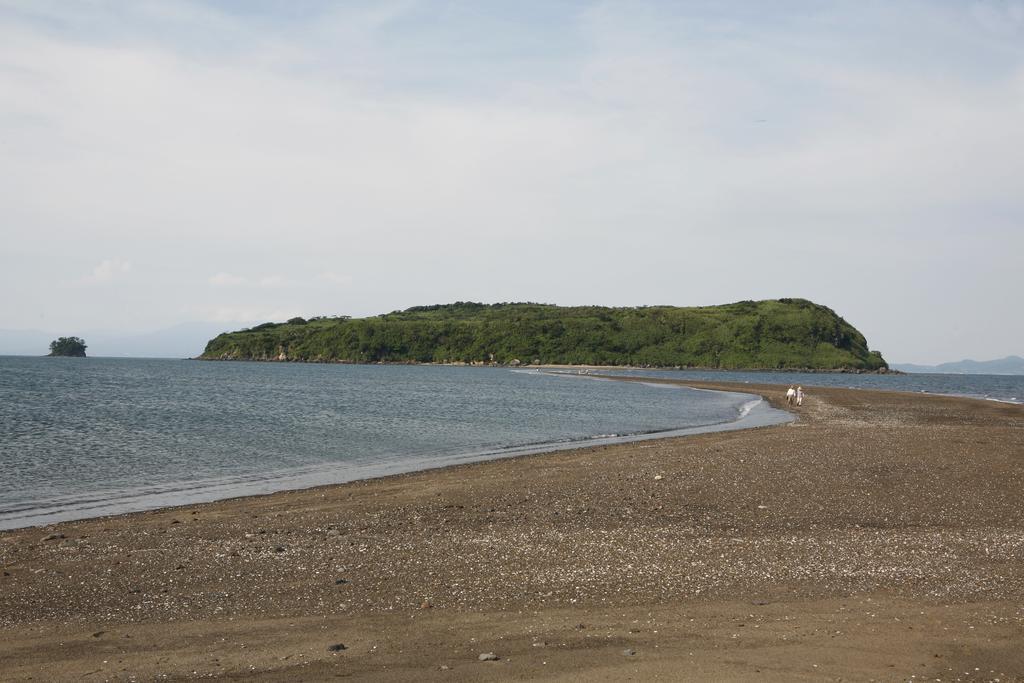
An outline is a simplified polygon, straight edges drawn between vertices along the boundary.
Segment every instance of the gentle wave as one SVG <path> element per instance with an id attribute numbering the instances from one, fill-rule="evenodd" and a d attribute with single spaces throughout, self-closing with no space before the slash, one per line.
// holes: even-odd
<path id="1" fill-rule="evenodd" d="M 740 407 L 739 414 L 739 418 L 747 417 L 754 408 L 763 403 L 763 399 L 758 398 L 749 401 L 745 403 Z"/>
<path id="2" fill-rule="evenodd" d="M 84 359 L 61 363 L 49 358 L 0 358 L 0 394 L 11 398 L 0 403 L 0 529 L 311 486 L 499 457 L 635 439 L 654 438 L 690 429 L 725 428 L 750 414 L 750 395 L 700 391 L 651 383 L 621 382 L 580 374 L 542 372 L 538 370 L 427 366 L 365 366 L 195 362 L 128 359 Z"/>

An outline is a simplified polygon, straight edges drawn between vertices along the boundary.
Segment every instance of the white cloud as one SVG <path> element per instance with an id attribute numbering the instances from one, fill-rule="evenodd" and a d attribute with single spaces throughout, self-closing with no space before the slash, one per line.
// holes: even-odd
<path id="1" fill-rule="evenodd" d="M 247 277 L 224 272 L 220 272 L 208 278 L 208 284 L 218 287 L 257 287 L 271 289 L 275 289 L 289 286 L 295 283 L 280 275 L 275 274 L 252 278 Z"/>
<path id="2" fill-rule="evenodd" d="M 353 280 L 352 275 L 330 271 L 326 271 L 319 274 L 319 280 L 334 285 L 346 286 L 352 284 Z"/>
<path id="3" fill-rule="evenodd" d="M 553 27 L 522 17 L 523 35 L 479 31 L 487 10 L 424 19 L 418 3 L 350 6 L 324 17 L 278 21 L 191 3 L 150 2 L 110 11 L 99 5 L 0 1 L 0 211 L 0 284 L 29 284 L 32 295 L 5 308 L 5 319 L 30 327 L 43 307 L 51 319 L 78 316 L 115 326 L 129 302 L 161 317 L 216 289 L 218 309 L 194 315 L 243 311 L 231 320 L 269 319 L 299 302 L 310 313 L 370 314 L 410 305 L 461 299 L 621 304 L 700 303 L 788 294 L 823 300 L 864 328 L 873 344 L 910 360 L 921 333 L 940 340 L 943 321 L 958 318 L 981 333 L 960 355 L 1005 355 L 1024 333 L 1023 322 L 1000 317 L 1002 332 L 981 324 L 986 306 L 1014 287 L 1012 258 L 1022 245 L 1024 143 L 1024 47 L 1020 3 L 830 3 L 798 14 L 753 4 L 599 2 Z M 79 268 L 49 247 L 58 238 L 70 254 L 97 260 L 127 244 L 148 275 L 115 298 L 69 301 L 46 291 L 55 274 Z M 127 272 L 112 260 L 88 279 L 114 283 Z M 803 277 L 776 287 L 778 271 L 798 259 Z M 901 324 L 895 311 L 922 310 L 915 325 Z"/>
<path id="4" fill-rule="evenodd" d="M 260 287 L 269 288 L 278 288 L 287 286 L 291 283 L 287 279 L 279 275 L 269 275 L 259 278 L 258 283 Z"/>
<path id="5" fill-rule="evenodd" d="M 120 277 L 125 275 L 132 270 L 132 266 L 131 262 L 112 259 L 105 259 L 93 268 L 92 272 L 80 280 L 84 284 L 94 284 L 109 283 Z"/>
<path id="6" fill-rule="evenodd" d="M 234 287 L 247 284 L 247 281 L 244 277 L 223 272 L 220 272 L 208 278 L 209 284 L 219 287 Z"/>
<path id="7" fill-rule="evenodd" d="M 280 322 L 302 314 L 293 309 L 281 308 L 263 308 L 256 306 L 205 306 L 189 309 L 189 314 L 201 320 L 212 322 L 234 323 L 271 322 L 275 321 Z"/>

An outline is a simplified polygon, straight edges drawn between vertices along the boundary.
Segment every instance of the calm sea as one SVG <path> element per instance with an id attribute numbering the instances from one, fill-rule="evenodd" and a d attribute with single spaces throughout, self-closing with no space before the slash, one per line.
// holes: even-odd
<path id="1" fill-rule="evenodd" d="M 758 372 L 679 370 L 615 370 L 600 372 L 611 375 L 620 374 L 669 378 L 679 380 L 723 381 L 744 383 L 793 384 L 805 387 L 837 387 L 954 395 L 1013 403 L 1024 403 L 1024 376 L 957 374 L 935 374 L 917 373 L 901 375 L 852 374 L 840 373 Z"/>
<path id="2" fill-rule="evenodd" d="M 350 480 L 587 443 L 602 443 L 669 430 L 709 430 L 779 422 L 788 416 L 744 395 L 494 368 L 226 363 L 172 360 L 0 357 L 0 528 L 12 528 Z"/>

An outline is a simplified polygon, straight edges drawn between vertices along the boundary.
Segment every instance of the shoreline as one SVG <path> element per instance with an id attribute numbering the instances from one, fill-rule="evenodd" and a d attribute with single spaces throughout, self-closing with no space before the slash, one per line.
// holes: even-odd
<path id="1" fill-rule="evenodd" d="M 370 481 L 408 474 L 496 460 L 554 453 L 579 449 L 764 427 L 787 423 L 795 419 L 792 413 L 774 407 L 762 396 L 747 392 L 711 390 L 752 399 L 733 420 L 694 426 L 624 434 L 597 435 L 566 441 L 528 443 L 505 448 L 476 450 L 423 457 L 416 457 L 365 467 L 344 468 L 342 463 L 332 463 L 317 469 L 308 468 L 269 479 L 230 484 L 211 481 L 186 489 L 151 492 L 119 497 L 115 503 L 92 502 L 91 510 L 105 510 L 100 514 L 79 515 L 75 510 L 45 513 L 53 519 L 16 526 L 7 525 L 13 518 L 0 518 L 0 534 L 9 531 L 52 528 L 59 524 L 91 520 L 114 519 L 141 513 L 175 509 L 204 504 L 291 492 L 298 492 L 362 481 Z M 635 378 L 592 375 L 588 378 L 616 381 L 631 381 Z M 26 519 L 44 516 L 43 512 L 36 512 Z M 124 501 L 137 500 L 136 506 Z M 698 391 L 710 391 L 683 386 Z M 655 381 L 649 384 L 663 384 Z"/>
<path id="2" fill-rule="evenodd" d="M 904 375 L 908 373 L 886 367 L 873 370 L 847 367 L 841 368 L 746 368 L 731 368 L 695 366 L 607 365 L 574 364 L 471 362 L 426 362 L 410 360 L 406 361 L 359 361 L 347 359 L 329 359 L 261 358 L 204 357 L 200 355 L 180 360 L 188 360 L 208 362 L 298 363 L 303 364 L 368 365 L 404 365 L 425 366 L 521 369 L 581 369 L 604 370 L 642 370 L 720 372 L 747 372 L 829 374 Z"/>
<path id="3" fill-rule="evenodd" d="M 88 675 L 111 679 L 208 676 L 223 679 L 324 680 L 340 675 L 361 680 L 650 680 L 735 680 L 908 679 L 1021 680 L 1024 671 L 1024 467 L 1024 409 L 1017 405 L 931 395 L 821 388 L 809 394 L 796 424 L 602 446 L 468 464 L 338 485 L 0 533 L 0 650 L 5 680 L 66 680 Z M 684 382 L 687 386 L 761 394 L 779 405 L 779 386 Z M 499 662 L 478 662 L 482 652 L 496 652 Z"/>

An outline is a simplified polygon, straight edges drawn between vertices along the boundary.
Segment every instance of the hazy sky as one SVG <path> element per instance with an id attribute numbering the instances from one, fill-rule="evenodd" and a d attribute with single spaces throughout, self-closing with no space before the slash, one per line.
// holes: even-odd
<path id="1" fill-rule="evenodd" d="M 792 296 L 827 304 L 856 325 L 891 362 L 987 358 L 1024 352 L 1024 1 L 678 2 L 218 2 L 0 0 L 0 321 L 0 329 L 145 331 L 188 321 L 238 322 L 324 314 L 373 314 L 415 305 L 465 300 L 620 305 L 691 305 Z"/>

